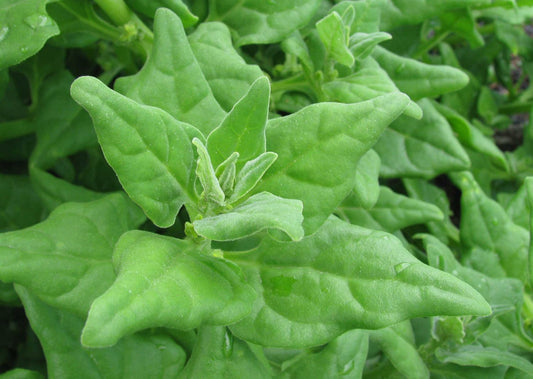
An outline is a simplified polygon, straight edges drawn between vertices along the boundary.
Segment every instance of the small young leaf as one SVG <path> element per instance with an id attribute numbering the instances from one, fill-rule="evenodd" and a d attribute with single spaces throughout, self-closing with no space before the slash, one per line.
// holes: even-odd
<path id="1" fill-rule="evenodd" d="M 215 173 L 221 187 L 227 198 L 233 191 L 235 183 L 236 169 L 236 163 L 239 157 L 239 152 L 234 152 L 223 162 L 216 168 Z"/>
<path id="2" fill-rule="evenodd" d="M 168 227 L 172 225 L 181 206 L 190 199 L 197 199 L 194 191 L 195 163 L 191 135 L 202 136 L 192 126 L 176 120 L 163 110 L 139 104 L 115 92 L 94 77 L 80 77 L 72 84 L 71 91 L 72 97 L 90 113 L 105 157 L 117 174 L 122 185 L 131 198 L 141 206 L 151 220 L 160 227 Z"/>
<path id="3" fill-rule="evenodd" d="M 234 152 L 239 152 L 238 168 L 242 167 L 244 163 L 252 159 L 265 152 L 265 130 L 269 106 L 269 101 L 270 87 L 268 79 L 264 76 L 254 82 L 247 93 L 232 109 L 218 127 L 211 132 L 207 138 L 207 148 L 211 157 L 212 162 L 215 167 L 225 160 Z"/>
<path id="4" fill-rule="evenodd" d="M 155 327 L 165 327 L 186 330 L 198 327 L 203 324 L 218 325 L 226 325 L 236 322 L 249 313 L 255 297 L 255 291 L 246 283 L 239 267 L 223 259 L 210 256 L 198 245 L 190 241 L 172 238 L 141 231 L 132 231 L 122 235 L 115 247 L 113 260 L 117 273 L 117 278 L 113 285 L 101 296 L 93 302 L 82 335 L 82 342 L 85 346 L 102 347 L 114 345 L 123 336 L 145 329 Z"/>
<path id="5" fill-rule="evenodd" d="M 324 44 L 329 55 L 338 62 L 346 66 L 351 67 L 355 61 L 354 57 L 348 46 L 348 35 L 349 27 L 345 26 L 341 17 L 337 12 L 332 12 L 318 22 L 316 25 L 320 38 Z"/>
<path id="6" fill-rule="evenodd" d="M 303 220 L 302 212 L 303 206 L 301 200 L 293 200 L 280 198 L 267 192 L 263 192 L 252 196 L 229 212 L 210 217 L 207 217 L 193 222 L 196 232 L 200 235 L 212 240 L 223 241 L 233 240 L 246 237 L 265 229 L 272 228 L 282 230 L 293 240 L 300 240 L 303 236 L 303 230 L 301 225 Z"/>
<path id="7" fill-rule="evenodd" d="M 364 59 L 370 55 L 375 47 L 380 43 L 391 39 L 392 37 L 389 33 L 381 32 L 377 32 L 373 33 L 355 33 L 350 36 L 349 44 L 349 48 L 353 55 L 356 59 L 360 60 Z"/>
<path id="8" fill-rule="evenodd" d="M 196 174 L 203 188 L 201 198 L 206 201 L 208 205 L 213 204 L 216 206 L 224 206 L 225 194 L 219 183 L 216 175 L 208 152 L 206 148 L 199 139 L 196 138 L 191 141 L 196 146 L 198 155 L 196 170 Z"/>
<path id="9" fill-rule="evenodd" d="M 256 158 L 247 162 L 246 163 L 237 176 L 234 190 L 229 200 L 228 200 L 230 204 L 236 202 L 251 191 L 261 179 L 278 157 L 277 153 L 269 152 L 265 152 Z"/>
<path id="10" fill-rule="evenodd" d="M 115 89 L 124 95 L 142 104 L 158 107 L 162 109 L 178 120 L 189 123 L 199 129 L 206 135 L 220 123 L 225 113 L 215 99 L 189 44 L 180 18 L 170 10 L 161 8 L 156 11 L 154 22 L 154 42 L 152 51 L 143 68 L 136 74 L 132 76 L 119 78 L 115 84 Z"/>
<path id="11" fill-rule="evenodd" d="M 354 328 L 377 329 L 411 318 L 433 315 L 464 315 L 468 314 L 485 315 L 490 313 L 490 308 L 481 295 L 468 285 L 451 275 L 426 266 L 411 255 L 396 238 L 389 234 L 361 228 L 339 220 L 332 216 L 316 233 L 297 242 L 279 242 L 265 238 L 258 247 L 246 253 L 225 253 L 226 257 L 239 263 L 245 272 L 248 281 L 260 295 L 255 303 L 251 314 L 229 328 L 239 337 L 262 345 L 282 347 L 295 347 L 315 346 L 328 342 L 334 337 Z"/>

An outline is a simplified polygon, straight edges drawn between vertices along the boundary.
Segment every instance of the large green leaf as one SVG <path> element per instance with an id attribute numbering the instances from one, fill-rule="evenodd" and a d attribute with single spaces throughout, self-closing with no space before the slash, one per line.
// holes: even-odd
<path id="1" fill-rule="evenodd" d="M 284 199 L 267 192 L 263 192 L 253 195 L 241 204 L 226 213 L 204 218 L 193 222 L 194 228 L 198 234 L 212 240 L 223 241 L 233 240 L 246 237 L 265 229 L 277 229 L 283 231 L 293 240 L 299 240 L 305 235 L 301 225 L 303 220 L 302 212 L 303 206 L 301 200 Z"/>
<path id="2" fill-rule="evenodd" d="M 124 336 L 140 330 L 155 327 L 165 327 L 186 330 L 198 327 L 203 324 L 216 325 L 225 325 L 233 323 L 241 319 L 249 313 L 255 298 L 255 292 L 246 282 L 238 266 L 221 258 L 209 255 L 209 250 L 193 242 L 141 231 L 131 231 L 123 235 L 116 245 L 113 260 L 117 273 L 117 278 L 113 285 L 101 296 L 93 302 L 82 336 L 82 341 L 85 346 L 100 347 L 111 346 Z"/>
<path id="3" fill-rule="evenodd" d="M 443 215 L 439 208 L 432 204 L 395 193 L 387 187 L 381 187 L 379 191 L 379 197 L 377 202 L 371 209 L 367 210 L 359 204 L 356 197 L 352 195 L 347 197 L 336 210 L 337 214 L 341 215 L 343 219 L 353 224 L 373 229 L 386 231 L 391 233 L 412 225 L 422 224 L 431 221 L 439 221 L 443 219 Z"/>
<path id="4" fill-rule="evenodd" d="M 258 78 L 264 75 L 260 68 L 255 65 L 247 64 L 245 61 L 234 48 L 230 32 L 228 28 L 225 24 L 217 22 L 201 23 L 196 30 L 189 37 L 190 45 L 204 75 L 207 80 L 215 98 L 225 111 L 229 111 L 240 98 L 245 95 L 252 83 Z"/>
<path id="5" fill-rule="evenodd" d="M 218 127 L 211 132 L 207 138 L 207 146 L 213 166 L 216 167 L 224 161 L 234 152 L 239 152 L 239 157 L 237 163 L 238 168 L 242 167 L 244 163 L 256 157 L 265 152 L 266 143 L 265 138 L 265 130 L 269 108 L 270 88 L 269 82 L 267 78 L 263 76 L 255 81 L 252 85 L 249 90 L 227 115 Z"/>
<path id="6" fill-rule="evenodd" d="M 131 198 L 142 207 L 149 218 L 158 226 L 167 227 L 172 226 L 179 210 L 185 202 L 197 199 L 194 189 L 195 169 L 195 157 L 191 141 L 194 134 L 201 136 L 192 126 L 176 120 L 163 110 L 137 103 L 115 92 L 94 77 L 81 77 L 74 82 L 71 89 L 72 97 L 86 109 L 92 117 L 99 141 L 107 160 L 117 174 L 122 185 Z"/>
<path id="7" fill-rule="evenodd" d="M 427 97 L 436 97 L 445 93 L 456 91 L 466 86 L 469 80 L 468 76 L 460 70 L 449 66 L 439 65 L 431 65 L 412 59 L 399 56 L 377 45 L 372 54 L 373 57 L 388 74 L 390 78 L 400 90 L 410 96 L 414 101 Z"/>
<path id="8" fill-rule="evenodd" d="M 143 68 L 135 75 L 118 79 L 115 86 L 116 90 L 128 97 L 140 103 L 161 108 L 178 120 L 190 123 L 206 134 L 216 127 L 224 116 L 225 113 L 215 99 L 198 63 L 191 49 L 179 17 L 169 10 L 162 8 L 156 12 L 154 24 L 154 42 L 151 54 Z"/>
<path id="9" fill-rule="evenodd" d="M 367 355 L 369 344 L 367 331 L 356 329 L 345 333 L 332 341 L 319 352 L 313 353 L 307 351 L 288 361 L 283 363 L 283 372 L 281 378 L 299 379 L 318 378 L 336 378 L 340 377 L 348 379 L 361 379 Z"/>
<path id="10" fill-rule="evenodd" d="M 0 0 L 0 52 L 0 70 L 16 64 L 37 53 L 44 45 L 47 40 L 53 36 L 59 34 L 59 30 L 56 24 L 49 16 L 46 12 L 45 8 L 49 0 Z"/>
<path id="11" fill-rule="evenodd" d="M 529 235 L 527 230 L 513 223 L 502 207 L 495 201 L 485 195 L 470 173 L 465 172 L 460 175 L 456 181 L 462 192 L 461 201 L 461 215 L 460 234 L 462 244 L 467 251 L 464 260 L 475 269 L 492 276 L 500 276 L 502 272 L 508 276 L 520 279 L 525 283 L 528 279 L 528 257 Z"/>
<path id="12" fill-rule="evenodd" d="M 359 158 L 368 151 L 377 140 L 385 128 L 402 113 L 410 100 L 404 94 L 394 93 L 363 102 L 351 104 L 323 103 L 312 105 L 290 116 L 270 120 L 267 126 L 267 150 L 278 154 L 278 158 L 257 186 L 255 192 L 267 191 L 285 198 L 302 200 L 304 204 L 304 228 L 307 234 L 314 232 L 326 219 L 340 202 L 345 198 L 355 185 L 355 174 Z"/>
<path id="13" fill-rule="evenodd" d="M 252 313 L 244 319 L 230 327 L 238 337 L 268 346 L 295 347 L 319 345 L 327 342 L 346 331 L 354 328 L 377 329 L 411 318 L 433 315 L 489 314 L 491 309 L 482 297 L 468 285 L 451 275 L 426 266 L 411 255 L 396 238 L 389 234 L 361 228 L 332 217 L 315 233 L 298 242 L 277 242 L 265 238 L 258 247 L 246 253 L 226 253 L 226 257 L 235 261 L 243 268 L 248 280 L 260 295 L 255 302 Z"/>
<path id="14" fill-rule="evenodd" d="M 270 1 L 266 2 L 262 0 L 209 0 L 209 21 L 222 21 L 231 27 L 237 33 L 236 45 L 262 44 L 279 42 L 296 30 L 308 23 L 320 5 L 320 0 L 296 0 Z"/>
<path id="15" fill-rule="evenodd" d="M 401 176 L 431 178 L 445 172 L 461 170 L 469 167 L 470 161 L 468 156 L 454 135 L 447 121 L 434 107 L 429 100 L 418 101 L 424 113 L 422 120 L 414 120 L 405 116 L 401 117 L 385 130 L 381 138 L 374 148 L 381 158 L 381 175 L 387 177 L 397 177 Z"/>
<path id="16" fill-rule="evenodd" d="M 35 295 L 52 306 L 67 310 L 85 318 L 91 302 L 111 285 L 115 276 L 111 263 L 111 258 L 114 244 L 123 233 L 138 226 L 144 219 L 141 211 L 122 194 L 113 194 L 96 201 L 87 203 L 68 203 L 60 206 L 43 222 L 26 229 L 0 234 L 0 280 L 7 282 L 14 282 L 24 286 Z"/>
<path id="17" fill-rule="evenodd" d="M 26 314 L 33 330 L 37 335 L 46 356 L 48 376 L 52 378 L 81 378 L 85 379 L 116 378 L 175 378 L 177 373 L 183 368 L 186 358 L 184 350 L 169 336 L 156 330 L 134 335 L 123 339 L 120 343 L 113 347 L 105 349 L 91 349 L 83 347 L 80 343 L 80 336 L 83 325 L 83 319 L 66 311 L 56 309 L 47 305 L 34 296 L 31 292 L 22 286 L 17 286 L 17 291 L 23 302 Z"/>
<path id="18" fill-rule="evenodd" d="M 178 378 L 183 379 L 189 379 L 203 378 L 207 379 L 228 378 L 248 378 L 253 379 L 268 378 L 272 378 L 272 373 L 270 368 L 267 364 L 265 358 L 257 355 L 257 349 L 252 350 L 247 343 L 236 338 L 232 335 L 230 331 L 222 327 L 205 327 L 200 328 L 197 341 L 194 348 L 191 356 L 185 368 Z"/>

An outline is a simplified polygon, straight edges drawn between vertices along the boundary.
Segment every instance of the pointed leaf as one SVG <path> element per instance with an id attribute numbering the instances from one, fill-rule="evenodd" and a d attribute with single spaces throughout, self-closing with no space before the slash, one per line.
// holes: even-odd
<path id="1" fill-rule="evenodd" d="M 215 172 L 221 187 L 223 191 L 228 198 L 232 192 L 235 184 L 236 168 L 236 163 L 239 157 L 239 153 L 234 152 L 223 162 L 218 166 Z"/>
<path id="2" fill-rule="evenodd" d="M 493 261 L 504 270 L 508 276 L 520 279 L 525 283 L 528 279 L 528 257 L 529 233 L 525 229 L 514 224 L 499 204 L 485 195 L 470 173 L 461 173 L 456 183 L 462 191 L 461 202 L 461 215 L 460 234 L 462 244 L 468 253 L 464 259 L 476 270 L 489 274 L 492 266 L 487 261 Z"/>
<path id="3" fill-rule="evenodd" d="M 172 225 L 180 208 L 187 200 L 197 198 L 194 191 L 195 165 L 193 149 L 190 137 L 192 126 L 175 120 L 167 113 L 159 109 L 141 105 L 111 90 L 94 77 L 81 77 L 74 82 L 71 89 L 72 97 L 90 113 L 106 159 L 117 174 L 122 185 L 131 198 L 141 206 L 151 220 L 160 227 L 168 227 Z"/>
<path id="4" fill-rule="evenodd" d="M 469 157 L 455 137 L 447 121 L 433 106 L 428 100 L 422 100 L 417 103 L 421 106 L 424 116 L 420 121 L 405 117 L 400 118 L 385 130 L 382 137 L 374 148 L 381 158 L 381 175 L 385 177 L 396 177 L 405 176 L 431 178 L 445 172 L 467 169 L 470 165 Z"/>
<path id="5" fill-rule="evenodd" d="M 234 203 L 250 192 L 254 188 L 278 157 L 277 153 L 269 152 L 265 152 L 256 158 L 247 162 L 246 163 L 237 176 L 234 190 L 229 200 L 230 203 Z"/>
<path id="6" fill-rule="evenodd" d="M 84 203 L 70 203 L 59 206 L 45 221 L 29 228 L 8 233 L 0 234 L 0 281 L 13 282 L 23 285 L 45 302 L 55 307 L 67 310 L 84 317 L 92 301 L 110 286 L 115 276 L 111 263 L 112 248 L 121 234 L 140 225 L 144 220 L 143 213 L 122 194 L 112 194 L 94 202 Z"/>
<path id="7" fill-rule="evenodd" d="M 401 91 L 407 93 L 414 101 L 427 97 L 433 98 L 445 93 L 456 91 L 464 87 L 468 84 L 469 79 L 467 75 L 458 69 L 449 66 L 437 65 L 430 65 L 413 59 L 401 57 L 377 45 L 372 54 L 372 55 L 380 65 L 388 74 Z"/>
<path id="8" fill-rule="evenodd" d="M 353 54 L 348 48 L 348 32 L 349 26 L 346 27 L 340 15 L 334 11 L 329 14 L 316 23 L 316 28 L 321 39 L 324 44 L 329 55 L 338 62 L 348 67 L 351 67 L 355 61 Z"/>
<path id="9" fill-rule="evenodd" d="M 15 0 L 13 1 L 3 1 L 0 4 L 0 52 L 0 70 L 16 64 L 37 53 L 44 45 L 47 40 L 53 36 L 59 34 L 59 29 L 56 23 L 49 16 L 46 12 L 46 5 L 50 0 Z"/>
<path id="10" fill-rule="evenodd" d="M 239 158 L 237 166 L 240 168 L 246 162 L 265 152 L 265 130 L 269 106 L 270 85 L 268 79 L 264 76 L 255 81 L 242 99 L 240 99 L 218 127 L 210 133 L 207 139 L 207 147 L 212 160 L 213 165 L 216 167 L 225 160 L 234 152 L 239 152 Z"/>
<path id="11" fill-rule="evenodd" d="M 307 24 L 320 5 L 320 0 L 285 0 L 281 2 L 265 2 L 261 0 L 209 0 L 209 16 L 207 20 L 222 21 L 235 30 L 237 36 L 236 45 L 276 43 L 282 40 L 296 30 Z M 244 24 L 242 20 L 247 20 Z"/>
<path id="12" fill-rule="evenodd" d="M 387 187 L 380 187 L 378 201 L 371 209 L 366 210 L 357 202 L 357 198 L 353 196 L 346 198 L 337 209 L 338 214 L 351 223 L 357 225 L 373 229 L 381 230 L 389 232 L 394 232 L 409 226 L 420 224 L 431 221 L 439 221 L 443 219 L 443 215 L 439 208 L 431 204 L 402 195 L 395 193 Z"/>
<path id="13" fill-rule="evenodd" d="M 155 327 L 165 327 L 185 330 L 198 327 L 203 324 L 222 325 L 234 323 L 249 313 L 255 297 L 254 290 L 245 282 L 242 274 L 237 266 L 223 259 L 210 256 L 198 245 L 192 242 L 141 231 L 132 231 L 124 234 L 116 245 L 113 259 L 117 273 L 117 278 L 113 285 L 101 296 L 93 302 L 82 336 L 82 342 L 85 346 L 102 347 L 114 345 L 123 336 L 145 329 Z"/>
<path id="14" fill-rule="evenodd" d="M 52 378 L 90 378 L 98 379 L 103 377 L 114 378 L 174 378 L 183 367 L 186 359 L 186 355 L 183 349 L 169 336 L 157 331 L 152 331 L 127 337 L 115 346 L 107 349 L 90 349 L 83 347 L 80 343 L 80 336 L 84 318 L 73 314 L 50 307 L 35 297 L 25 288 L 17 285 L 17 291 L 23 302 L 26 314 L 33 330 L 39 339 L 46 358 L 48 376 Z"/>
<path id="15" fill-rule="evenodd" d="M 203 188 L 203 191 L 201 197 L 209 204 L 214 204 L 221 207 L 224 204 L 225 196 L 224 192 L 220 186 L 212 164 L 210 158 L 209 154 L 206 148 L 199 139 L 196 138 L 191 141 L 196 146 L 198 155 L 196 170 L 196 174 Z"/>
<path id="16" fill-rule="evenodd" d="M 210 217 L 207 217 L 193 222 L 196 232 L 200 235 L 212 240 L 223 241 L 233 240 L 249 236 L 265 229 L 271 228 L 283 231 L 293 240 L 300 240 L 303 236 L 303 230 L 301 225 L 303 220 L 302 212 L 303 206 L 301 200 L 293 200 L 281 198 L 267 192 L 263 192 L 252 196 L 229 212 Z"/>
<path id="17" fill-rule="evenodd" d="M 184 31 L 180 18 L 170 10 L 162 8 L 157 10 L 154 22 L 154 42 L 152 52 L 143 68 L 135 75 L 117 79 L 115 86 L 117 91 L 140 103 L 161 108 L 178 120 L 189 123 L 207 134 L 219 124 L 225 114 L 215 99 L 192 51 Z"/>
<path id="18" fill-rule="evenodd" d="M 348 330 L 356 328 L 373 329 L 385 327 L 410 318 L 436 315 L 489 314 L 490 308 L 483 298 L 468 285 L 451 275 L 429 267 L 420 262 L 404 249 L 400 241 L 391 235 L 354 226 L 330 216 L 326 223 L 314 234 L 298 242 L 278 242 L 266 239 L 255 249 L 245 253 L 225 254 L 228 258 L 238 262 L 244 270 L 248 280 L 261 296 L 257 298 L 251 314 L 229 328 L 239 337 L 257 343 L 270 346 L 287 347 L 317 346 Z"/>
<path id="19" fill-rule="evenodd" d="M 374 33 L 355 33 L 350 36 L 350 50 L 356 59 L 364 59 L 371 54 L 374 48 L 380 43 L 391 39 L 392 37 L 389 33 L 381 32 L 376 32 Z"/>
<path id="20" fill-rule="evenodd" d="M 193 352 L 184 370 L 179 377 L 180 379 L 211 378 L 248 378 L 252 379 L 269 378 L 273 377 L 271 370 L 262 360 L 252 350 L 247 343 L 236 338 L 226 328 L 205 326 L 200 329 L 197 342 L 193 350 Z"/>
<path id="21" fill-rule="evenodd" d="M 278 158 L 254 190 L 256 192 L 267 191 L 284 198 L 299 199 L 304 203 L 304 228 L 307 234 L 313 233 L 326 219 L 354 187 L 356 167 L 360 157 L 368 151 L 380 136 L 386 126 L 402 113 L 409 101 L 404 94 L 394 93 L 356 104 L 323 103 L 312 105 L 292 115 L 270 120 L 267 127 L 267 150 L 278 154 Z"/>
<path id="22" fill-rule="evenodd" d="M 230 32 L 227 26 L 219 22 L 205 22 L 200 24 L 194 32 L 189 37 L 190 45 L 215 98 L 225 111 L 230 111 L 237 101 L 245 95 L 254 81 L 264 75 L 259 66 L 248 64 L 244 60 L 234 48 Z"/>

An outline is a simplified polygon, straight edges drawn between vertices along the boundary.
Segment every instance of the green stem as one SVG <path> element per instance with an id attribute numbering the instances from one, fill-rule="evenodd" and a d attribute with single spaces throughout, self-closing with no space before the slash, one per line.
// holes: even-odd
<path id="1" fill-rule="evenodd" d="M 130 21 L 133 12 L 130 10 L 123 0 L 94 0 L 99 6 L 106 14 L 117 26 L 121 26 L 125 24 Z"/>
<path id="2" fill-rule="evenodd" d="M 310 84 L 303 74 L 299 74 L 279 81 L 275 81 L 271 83 L 271 87 L 272 93 L 292 91 L 297 91 L 302 92 L 313 98 L 316 98 L 316 94 L 314 88 Z"/>
<path id="3" fill-rule="evenodd" d="M 411 57 L 411 58 L 416 59 L 420 59 L 423 55 L 443 41 L 450 34 L 450 30 L 442 30 L 437 33 L 432 39 L 427 41 L 419 46 L 416 50 Z"/>

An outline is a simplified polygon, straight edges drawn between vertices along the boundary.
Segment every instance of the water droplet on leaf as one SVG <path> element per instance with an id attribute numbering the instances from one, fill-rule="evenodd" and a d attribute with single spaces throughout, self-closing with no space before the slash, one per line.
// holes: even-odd
<path id="1" fill-rule="evenodd" d="M 5 26 L 0 29 L 0 41 L 4 40 L 7 35 L 9 31 L 9 27 Z"/>
<path id="2" fill-rule="evenodd" d="M 411 266 L 411 263 L 403 262 L 405 263 L 400 263 L 394 266 L 394 271 L 395 269 L 396 274 L 399 274 L 406 269 Z"/>
<path id="3" fill-rule="evenodd" d="M 25 18 L 25 23 L 33 29 L 37 29 L 38 28 L 52 25 L 52 20 L 46 16 L 44 15 L 34 14 Z"/>
<path id="4" fill-rule="evenodd" d="M 224 345 L 223 352 L 226 357 L 230 357 L 232 355 L 233 351 L 233 336 L 230 332 L 226 330 L 226 332 L 224 336 Z"/>
<path id="5" fill-rule="evenodd" d="M 356 361 L 352 360 L 345 364 L 342 370 L 339 374 L 342 376 L 344 376 L 348 375 L 354 370 L 355 366 L 355 362 Z"/>

